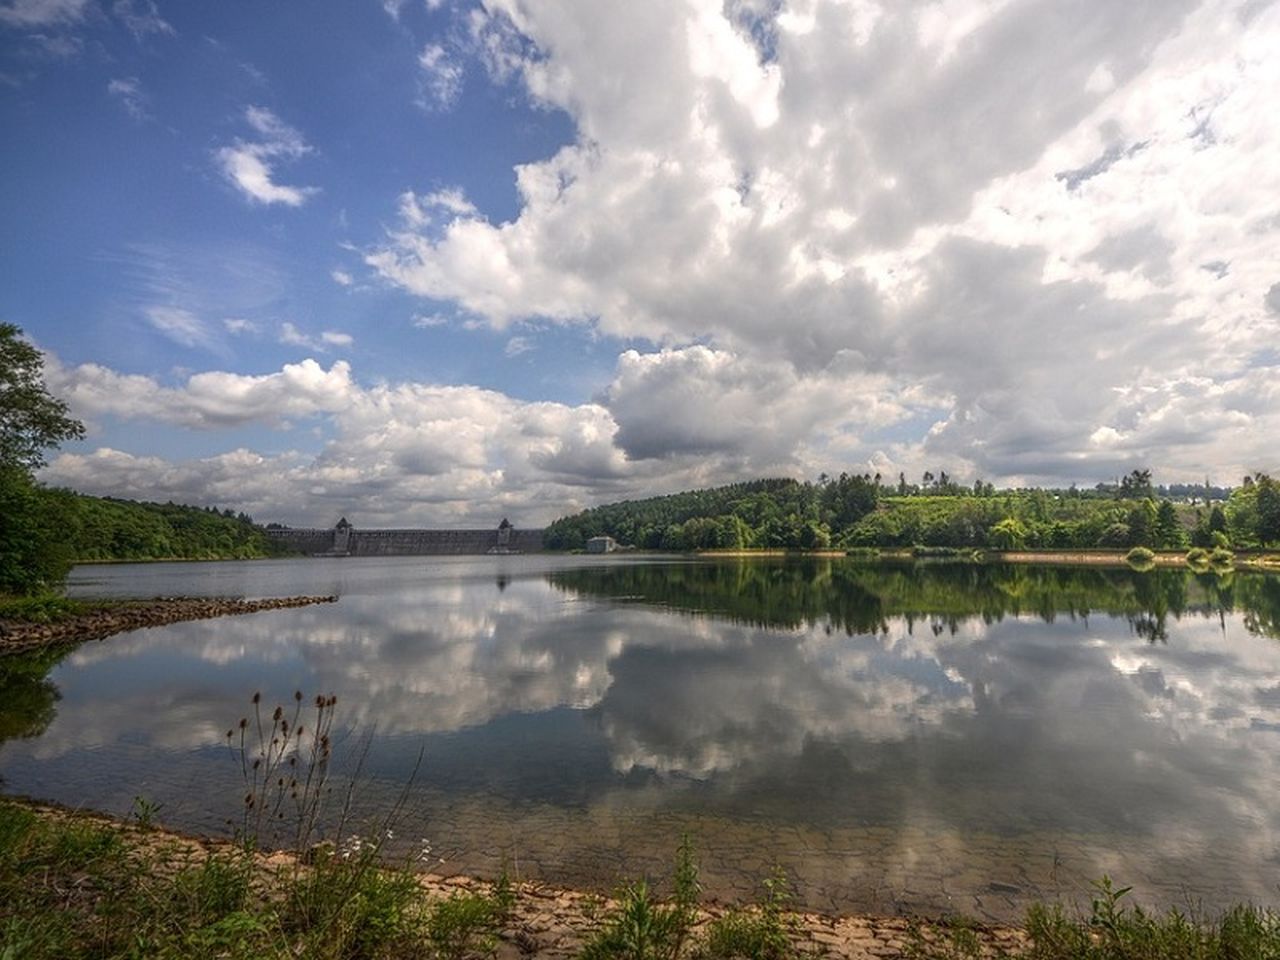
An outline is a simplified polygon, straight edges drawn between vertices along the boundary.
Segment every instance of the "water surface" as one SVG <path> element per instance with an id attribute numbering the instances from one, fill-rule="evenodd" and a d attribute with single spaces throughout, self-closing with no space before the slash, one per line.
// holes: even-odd
<path id="1" fill-rule="evenodd" d="M 266 703 L 291 702 L 294 691 L 336 693 L 346 764 L 368 744 L 358 795 L 362 814 L 391 806 L 422 756 L 398 831 L 399 843 L 430 839 L 443 869 L 492 874 L 505 862 L 523 877 L 609 890 L 621 877 L 664 874 L 681 831 L 692 834 L 713 896 L 749 898 L 776 862 L 792 874 L 802 904 L 829 911 L 959 913 L 1015 920 L 1032 898 L 1077 899 L 1103 871 L 1134 887 L 1153 906 L 1280 900 L 1280 579 L 1261 575 L 962 565 L 875 565 L 843 560 L 693 560 L 530 556 L 313 560 L 77 567 L 70 590 L 80 596 L 339 594 L 336 604 L 152 628 L 81 646 L 62 657 L 0 666 L 0 775 L 5 790 L 127 815 L 137 794 L 160 806 L 160 822 L 224 835 L 240 821 L 241 773 L 225 739 L 258 690 Z"/>

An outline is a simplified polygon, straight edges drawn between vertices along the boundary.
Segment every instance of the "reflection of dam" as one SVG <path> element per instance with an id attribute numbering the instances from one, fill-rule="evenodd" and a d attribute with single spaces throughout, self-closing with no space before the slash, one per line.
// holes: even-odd
<path id="1" fill-rule="evenodd" d="M 263 531 L 269 539 L 292 552 L 316 556 L 404 556 L 427 555 L 472 555 L 539 552 L 543 550 L 543 529 L 522 530 L 516 528 L 504 519 L 496 529 L 431 530 L 427 529 L 388 529 L 366 530 L 355 528 L 343 518 L 333 529 L 302 529 L 268 528 Z"/>

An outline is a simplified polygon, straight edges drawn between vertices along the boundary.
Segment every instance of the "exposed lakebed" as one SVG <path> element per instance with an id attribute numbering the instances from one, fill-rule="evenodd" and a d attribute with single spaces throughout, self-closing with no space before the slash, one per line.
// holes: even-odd
<path id="1" fill-rule="evenodd" d="M 802 905 L 832 912 L 955 912 L 1016 920 L 1030 899 L 1079 898 L 1106 871 L 1156 906 L 1280 900 L 1280 579 L 1269 575 L 954 564 L 878 565 L 846 560 L 679 560 L 668 557 L 507 557 L 327 560 L 77 567 L 70 590 L 77 596 L 337 594 L 338 603 L 138 630 L 0 673 L 0 773 L 4 790 L 125 815 L 141 794 L 168 826 L 225 835 L 239 819 L 240 769 L 225 740 L 257 690 L 268 704 L 321 692 L 339 696 L 340 757 L 351 763 L 369 742 L 358 802 L 368 811 L 392 805 L 424 752 L 398 835 L 410 852 L 427 836 L 447 870 L 491 875 L 505 862 L 523 877 L 608 891 L 621 876 L 664 875 L 682 830 L 698 844 L 709 894 L 750 898 L 776 862 L 793 876 Z"/>

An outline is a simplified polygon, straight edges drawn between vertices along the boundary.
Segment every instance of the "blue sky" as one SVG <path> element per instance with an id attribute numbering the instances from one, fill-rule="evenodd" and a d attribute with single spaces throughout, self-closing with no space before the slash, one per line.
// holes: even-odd
<path id="1" fill-rule="evenodd" d="M 1006 483 L 1092 483 L 1146 465 L 1164 482 L 1274 469 L 1280 398 L 1273 349 L 1280 330 L 1280 189 L 1276 4 L 1251 0 L 1046 4 L 1017 0 L 935 0 L 881 5 L 867 0 L 673 0 L 621 6 L 590 0 L 180 4 L 154 0 L 0 0 L 2 319 L 19 324 L 46 353 L 50 384 L 91 427 L 46 468 L 45 480 L 93 493 L 222 504 L 286 523 L 487 523 L 504 512 L 529 525 L 591 503 L 761 475 L 930 470 Z"/>

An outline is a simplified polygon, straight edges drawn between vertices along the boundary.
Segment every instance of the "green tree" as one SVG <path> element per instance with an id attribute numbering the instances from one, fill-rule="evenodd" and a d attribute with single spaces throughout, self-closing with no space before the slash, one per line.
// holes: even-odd
<path id="1" fill-rule="evenodd" d="M 21 329 L 10 323 L 0 323 L 0 464 L 32 471 L 44 464 L 44 451 L 66 440 L 83 438 L 85 429 L 81 422 L 68 416 L 67 404 L 48 393 L 43 380 L 43 359 L 38 350 L 23 338 Z"/>
<path id="2" fill-rule="evenodd" d="M 1157 509 L 1155 524 L 1155 538 L 1159 547 L 1167 549 L 1181 549 L 1187 546 L 1187 537 L 1179 520 L 1173 503 L 1168 500 L 1162 500 Z"/>
<path id="3" fill-rule="evenodd" d="M 1139 499 L 1148 498 L 1154 495 L 1151 480 L 1151 471 L 1147 469 L 1135 469 L 1128 475 L 1120 480 L 1119 494 L 1122 499 Z"/>
<path id="4" fill-rule="evenodd" d="M 1025 527 L 1018 519 L 1011 517 L 1006 517 L 992 527 L 990 533 L 991 544 L 999 550 L 1014 550 L 1021 549 L 1026 546 L 1027 532 Z"/>
<path id="5" fill-rule="evenodd" d="M 1150 547 L 1155 545 L 1157 509 L 1152 500 L 1146 499 L 1138 504 L 1129 512 L 1128 519 L 1129 536 L 1128 541 L 1128 546 L 1141 546 Z"/>
<path id="6" fill-rule="evenodd" d="M 1266 475 L 1259 475 L 1255 482 L 1255 509 L 1256 513 L 1255 528 L 1256 535 L 1260 544 L 1267 545 L 1280 542 L 1280 482 Z"/>
<path id="7" fill-rule="evenodd" d="M 0 519 L 0 593 L 29 593 L 49 588 L 65 577 L 72 560 L 59 524 L 51 515 L 53 502 L 49 494 L 36 484 L 31 473 L 44 463 L 44 451 L 64 440 L 83 437 L 84 425 L 69 416 L 66 404 L 48 393 L 43 380 L 43 360 L 38 350 L 23 338 L 21 330 L 12 324 L 0 323 Z"/>

